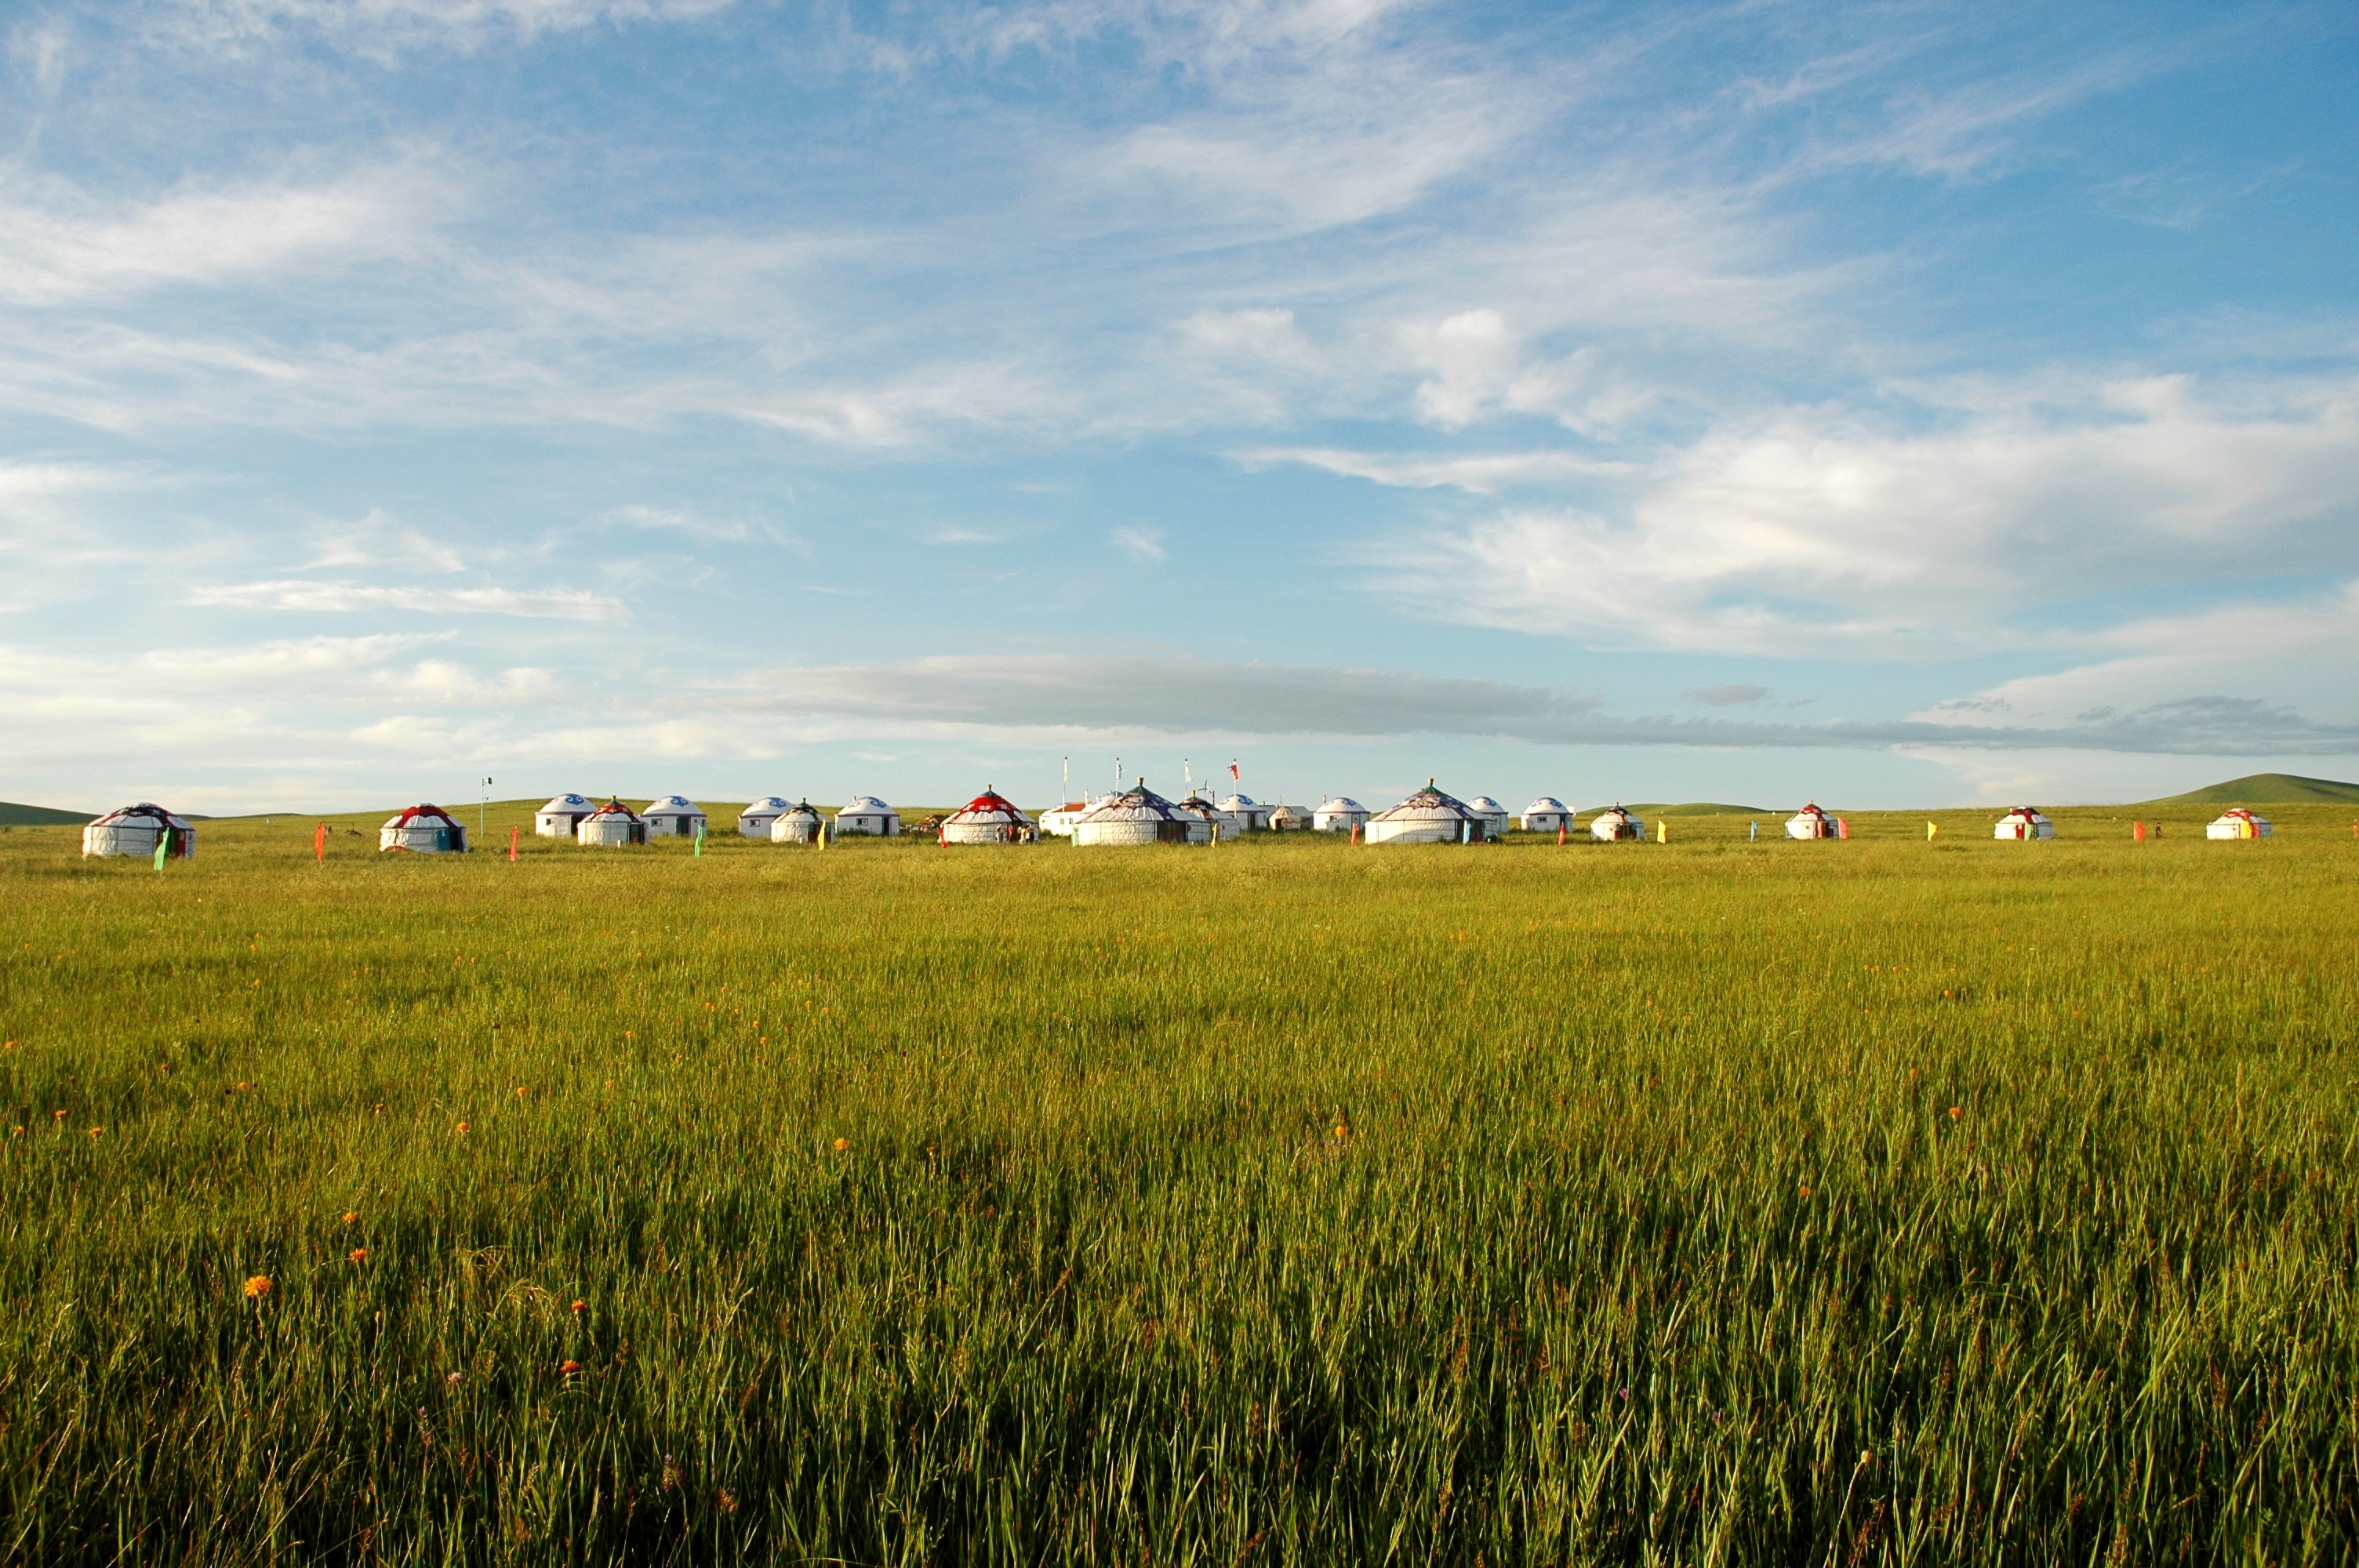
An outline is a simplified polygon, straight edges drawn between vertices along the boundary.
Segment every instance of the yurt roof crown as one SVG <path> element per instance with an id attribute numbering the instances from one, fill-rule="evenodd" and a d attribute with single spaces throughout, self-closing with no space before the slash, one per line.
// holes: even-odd
<path id="1" fill-rule="evenodd" d="M 419 804 L 404 809 L 383 824 L 384 828 L 396 828 L 407 827 L 421 820 L 433 824 L 453 827 L 461 826 L 449 813 L 438 806 L 428 804 Z"/>
<path id="2" fill-rule="evenodd" d="M 895 809 L 878 797 L 864 795 L 856 796 L 842 808 L 839 815 L 866 816 L 871 815 L 881 816 L 895 815 Z"/>
<path id="3" fill-rule="evenodd" d="M 1082 820 L 1122 818 L 1137 819 L 1149 817 L 1159 820 L 1176 819 L 1180 814 L 1180 806 L 1148 789 L 1142 775 L 1132 789 L 1102 796 Z"/>
<path id="4" fill-rule="evenodd" d="M 1430 778 L 1426 786 L 1378 816 L 1378 821 L 1408 816 L 1451 816 L 1472 819 L 1480 816 L 1465 803 L 1438 789 L 1433 779 Z"/>
<path id="5" fill-rule="evenodd" d="M 619 817 L 629 820 L 639 820 L 640 815 L 616 798 L 596 807 L 589 815 L 592 819 Z"/>

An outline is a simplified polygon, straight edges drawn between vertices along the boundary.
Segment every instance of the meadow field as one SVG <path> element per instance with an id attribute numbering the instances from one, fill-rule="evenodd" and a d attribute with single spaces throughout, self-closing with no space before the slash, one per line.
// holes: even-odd
<path id="1" fill-rule="evenodd" d="M 526 838 L 523 856 L 379 857 L 373 816 L 343 819 L 317 865 L 310 817 L 202 823 L 193 862 L 82 862 L 71 827 L 0 830 L 0 1463 L 5 1561 L 45 1563 L 2301 1563 L 2359 1554 L 2359 926 L 2350 808 L 2277 807 L 2274 840 L 2209 844 L 2192 806 L 2138 845 L 2124 811 L 2061 812 L 2053 843 L 1993 844 L 1984 812 L 1862 816 L 1849 843 L 1745 842 L 1741 817 L 1675 817 L 1669 844 L 1368 848 L 1310 838 L 1115 851 L 847 841 L 822 851 L 736 840 L 601 852 Z M 497 850 L 531 803 L 493 807 Z"/>

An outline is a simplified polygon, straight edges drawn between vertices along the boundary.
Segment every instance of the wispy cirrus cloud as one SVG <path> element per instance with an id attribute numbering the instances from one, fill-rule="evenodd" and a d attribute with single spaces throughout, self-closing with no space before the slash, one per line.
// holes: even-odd
<path id="1" fill-rule="evenodd" d="M 281 579 L 243 583 L 201 586 L 189 589 L 187 602 L 199 606 L 318 613 L 343 613 L 381 610 L 438 614 L 488 614 L 538 619 L 608 622 L 627 619 L 627 608 L 618 600 L 578 589 L 439 589 L 349 582 Z"/>

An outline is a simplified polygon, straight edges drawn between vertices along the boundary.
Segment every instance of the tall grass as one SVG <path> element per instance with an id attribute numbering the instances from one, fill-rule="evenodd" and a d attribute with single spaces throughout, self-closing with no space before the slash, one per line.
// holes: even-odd
<path id="1" fill-rule="evenodd" d="M 59 1562 L 1940 1563 L 2348 1559 L 2359 1532 L 2359 1227 L 2351 1163 L 2359 1064 L 2351 890 L 2359 851 L 2330 812 L 2284 812 L 2277 841 L 2206 845 L 2190 824 L 2147 846 L 2094 816 L 2048 845 L 1991 845 L 1981 816 L 1865 819 L 1852 844 L 1745 843 L 1737 819 L 1675 820 L 1670 845 L 1353 848 L 1325 840 L 1114 851 L 737 844 L 397 860 L 348 838 L 314 865 L 310 824 L 207 824 L 191 863 L 81 863 L 69 829 L 0 833 L 0 1473 L 10 1559 Z"/>

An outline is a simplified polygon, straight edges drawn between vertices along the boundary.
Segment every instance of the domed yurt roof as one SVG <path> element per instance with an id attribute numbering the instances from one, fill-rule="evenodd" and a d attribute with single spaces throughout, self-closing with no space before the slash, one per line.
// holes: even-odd
<path id="1" fill-rule="evenodd" d="M 696 803 L 681 795 L 675 794 L 650 802 L 642 815 L 648 816 L 704 816 L 702 808 Z"/>
<path id="2" fill-rule="evenodd" d="M 773 795 L 750 802 L 740 813 L 740 818 L 772 816 L 789 809 L 790 804 L 782 797 Z"/>
<path id="3" fill-rule="evenodd" d="M 597 806 L 586 815 L 584 821 L 612 821 L 633 822 L 641 820 L 639 814 L 617 799 L 612 799 L 606 803 Z"/>
<path id="4" fill-rule="evenodd" d="M 1494 816 L 1504 819 L 1508 814 L 1504 806 L 1494 798 L 1481 794 L 1464 803 L 1468 810 L 1480 816 Z"/>
<path id="5" fill-rule="evenodd" d="M 1366 810 L 1356 800 L 1344 796 L 1331 796 L 1324 798 L 1317 809 L 1358 812 Z"/>
<path id="6" fill-rule="evenodd" d="M 1148 789 L 1142 776 L 1132 789 L 1101 796 L 1080 818 L 1082 823 L 1122 820 L 1136 821 L 1177 820 L 1184 815 L 1177 805 Z"/>
<path id="7" fill-rule="evenodd" d="M 544 813 L 571 813 L 588 814 L 596 808 L 593 803 L 581 795 L 568 792 L 551 798 L 540 810 Z"/>
<path id="8" fill-rule="evenodd" d="M 1307 827 L 1313 822 L 1313 813 L 1310 808 L 1281 804 L 1271 811 L 1270 819 L 1273 827 Z"/>
<path id="9" fill-rule="evenodd" d="M 2249 838 L 2273 836 L 2273 824 L 2248 808 L 2231 807 L 2207 826 L 2207 838 Z"/>
<path id="10" fill-rule="evenodd" d="M 1031 819 L 1010 801 L 987 785 L 986 790 L 946 819 L 946 825 L 962 823 L 983 826 L 1007 826 L 1028 825 Z"/>
<path id="11" fill-rule="evenodd" d="M 777 814 L 782 818 L 806 819 L 812 821 L 824 820 L 823 813 L 810 804 L 807 799 L 802 799 Z"/>
<path id="12" fill-rule="evenodd" d="M 402 828 L 414 825 L 429 827 L 460 826 L 456 820 L 440 806 L 429 804 L 420 804 L 406 808 L 386 820 L 382 826 L 384 829 Z"/>
<path id="13" fill-rule="evenodd" d="M 1481 816 L 1468 805 L 1438 789 L 1430 778 L 1425 787 L 1373 817 L 1373 822 L 1476 820 Z"/>
<path id="14" fill-rule="evenodd" d="M 106 813 L 92 820 L 88 827 L 137 827 L 182 830 L 189 829 L 190 824 L 167 809 L 149 802 L 142 802 Z"/>
<path id="15" fill-rule="evenodd" d="M 897 816 L 895 809 L 879 798 L 873 795 L 863 795 L 854 797 L 840 810 L 838 816 Z"/>
<path id="16" fill-rule="evenodd" d="M 1545 795 L 1537 798 L 1524 808 L 1524 816 L 1547 814 L 1568 815 L 1570 810 L 1560 800 Z"/>
<path id="17" fill-rule="evenodd" d="M 1217 802 L 1218 808 L 1233 814 L 1258 808 L 1258 803 L 1240 793 L 1234 793 Z"/>

